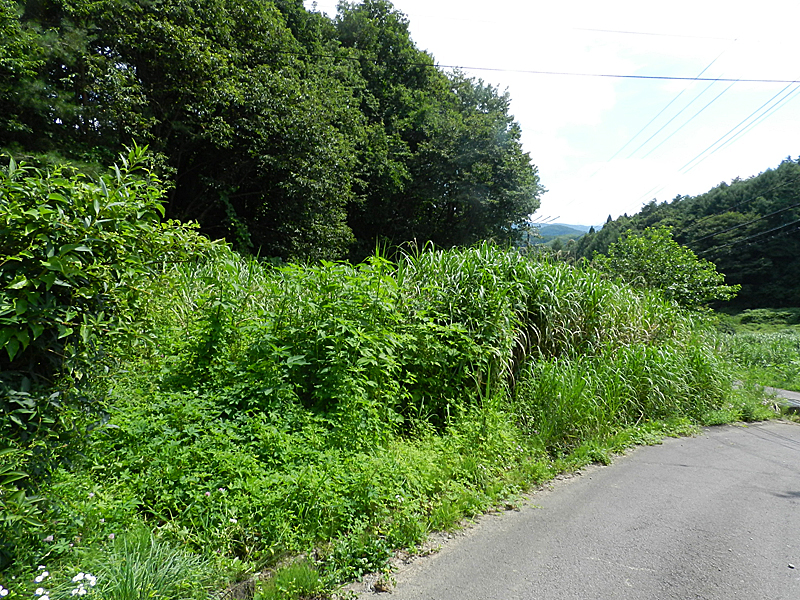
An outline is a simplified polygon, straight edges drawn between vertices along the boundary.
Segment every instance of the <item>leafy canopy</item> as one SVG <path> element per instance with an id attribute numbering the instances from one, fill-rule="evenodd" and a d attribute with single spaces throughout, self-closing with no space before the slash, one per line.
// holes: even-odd
<path id="1" fill-rule="evenodd" d="M 725 276 L 717 272 L 714 263 L 697 257 L 692 250 L 677 243 L 672 237 L 671 228 L 663 226 L 655 228 L 648 228 L 643 232 L 629 231 L 609 247 L 607 255 L 595 254 L 594 262 L 601 270 L 635 287 L 660 290 L 666 298 L 686 308 L 698 309 L 711 302 L 728 300 L 734 297 L 740 286 L 736 285 L 725 285 Z"/>

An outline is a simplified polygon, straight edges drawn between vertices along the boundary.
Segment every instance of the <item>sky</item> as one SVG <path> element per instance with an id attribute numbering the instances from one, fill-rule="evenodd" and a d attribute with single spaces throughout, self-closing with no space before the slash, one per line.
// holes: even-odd
<path id="1" fill-rule="evenodd" d="M 512 115 L 522 128 L 522 146 L 537 167 L 542 184 L 547 190 L 532 220 L 596 226 L 625 213 L 634 215 L 648 201 L 669 202 L 677 196 L 697 195 L 737 177 L 744 179 L 778 166 L 783 159 L 800 155 L 800 39 L 796 32 L 800 16 L 798 0 L 762 0 L 756 3 L 739 0 L 675 0 L 668 2 L 605 0 L 394 0 L 394 7 L 407 16 L 412 39 L 420 49 L 430 52 L 439 66 L 460 67 L 465 73 L 510 94 Z M 689 78 L 678 80 L 535 73 L 531 71 L 566 73 Z M 316 10 L 335 16 L 335 0 L 316 0 Z M 755 83 L 744 79 L 797 81 L 793 83 Z M 700 81 L 697 77 L 740 81 Z"/>

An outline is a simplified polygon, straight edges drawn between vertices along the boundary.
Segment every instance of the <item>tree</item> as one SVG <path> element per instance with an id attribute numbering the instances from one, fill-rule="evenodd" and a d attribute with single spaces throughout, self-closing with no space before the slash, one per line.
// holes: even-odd
<path id="1" fill-rule="evenodd" d="M 671 229 L 667 227 L 648 228 L 642 233 L 629 231 L 610 246 L 607 255 L 596 254 L 593 262 L 599 269 L 620 280 L 635 287 L 659 290 L 667 298 L 686 308 L 698 309 L 713 301 L 724 301 L 733 298 L 739 289 L 738 285 L 725 285 L 725 276 L 717 272 L 714 263 L 698 258 L 690 249 L 680 245 L 672 238 Z"/>
<path id="2" fill-rule="evenodd" d="M 0 139 L 17 155 L 59 153 L 73 160 L 107 165 L 122 148 L 136 142 L 150 145 L 168 182 L 167 217 L 197 221 L 208 236 L 228 239 L 238 250 L 296 260 L 365 256 L 379 242 L 432 241 L 445 246 L 470 243 L 488 237 L 504 242 L 519 235 L 519 225 L 538 207 L 539 185 L 536 169 L 521 148 L 519 127 L 508 113 L 509 97 L 480 82 L 438 71 L 431 56 L 417 48 L 410 37 L 407 19 L 385 0 L 367 0 L 361 4 L 342 3 L 336 20 L 306 10 L 300 0 L 165 0 L 157 2 L 130 0 L 28 0 L 20 7 L 11 0 L 0 0 L 0 40 L 9 42 L 0 51 L 0 102 Z"/>

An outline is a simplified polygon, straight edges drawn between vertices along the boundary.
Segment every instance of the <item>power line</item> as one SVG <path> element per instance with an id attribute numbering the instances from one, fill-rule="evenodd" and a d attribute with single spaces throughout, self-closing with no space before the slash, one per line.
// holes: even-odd
<path id="1" fill-rule="evenodd" d="M 640 135 L 673 104 L 678 100 L 683 93 L 687 91 L 688 87 L 682 90 L 669 102 L 643 127 L 621 147 L 602 165 L 601 165 L 590 175 L 588 179 L 594 178 L 603 168 L 606 165 L 612 161 L 632 142 Z M 706 71 L 710 68 L 726 53 L 728 49 L 726 49 L 717 56 L 702 70 L 698 73 L 697 78 L 701 77 Z M 580 198 L 576 197 L 564 205 L 562 208 L 570 207 L 574 203 Z M 677 114 L 680 114 L 694 102 L 693 100 Z M 628 158 L 629 158 L 645 144 L 641 144 Z M 657 135 L 663 128 L 662 126 L 654 135 Z M 646 144 L 653 136 L 644 142 Z M 675 117 L 666 123 L 669 124 Z M 706 89 L 710 88 L 713 84 L 712 83 Z"/>
<path id="2" fill-rule="evenodd" d="M 494 68 L 488 67 L 458 66 L 436 64 L 437 67 L 481 71 L 504 72 L 511 73 L 587 77 L 629 79 L 683 81 L 699 81 L 745 83 L 775 83 L 798 84 L 800 80 L 776 79 L 756 79 L 734 78 L 712 78 L 677 76 L 647 75 L 618 74 L 551 71 Z"/>
<path id="3" fill-rule="evenodd" d="M 757 113 L 770 103 L 792 85 L 790 84 L 783 88 L 777 93 L 765 102 L 749 115 L 732 128 L 716 141 L 692 159 L 679 169 L 682 173 L 687 173 L 695 167 L 700 164 L 699 162 L 687 169 L 694 162 L 708 152 L 721 141 L 727 137 L 744 123 L 753 117 Z"/>
<path id="4" fill-rule="evenodd" d="M 646 158 L 684 128 L 711 105 L 715 102 L 724 94 L 733 87 L 734 83 L 731 83 L 709 102 L 668 136 L 641 158 Z M 698 98 L 715 84 L 711 83 L 707 87 L 703 92 L 694 99 L 700 99 Z M 680 115 L 683 111 L 680 112 L 676 117 Z M 659 130 L 660 132 L 666 125 Z M 690 103 L 686 108 L 692 104 Z"/>
<path id="5" fill-rule="evenodd" d="M 748 132 L 757 125 L 768 118 L 778 110 L 787 104 L 796 96 L 800 93 L 800 85 L 797 85 L 794 90 L 785 96 L 769 109 L 742 130 L 736 134 L 729 140 L 724 143 L 718 150 L 721 150 L 727 147 Z"/>
<path id="6" fill-rule="evenodd" d="M 716 246 L 701 252 L 698 255 L 706 254 L 712 251 L 717 251 L 730 246 L 738 245 L 766 234 L 800 223 L 800 219 L 796 220 L 762 232 L 757 233 L 751 236 L 730 242 L 720 246 Z"/>
<path id="7" fill-rule="evenodd" d="M 692 241 L 693 244 L 716 236 L 751 224 L 765 219 L 775 215 L 800 206 L 800 203 L 799 203 L 773 212 L 750 221 L 736 225 L 726 229 L 715 232 Z"/>
<path id="8" fill-rule="evenodd" d="M 594 73 L 516 69 L 462 65 L 452 65 L 424 62 L 404 61 L 403 65 L 411 67 L 415 66 L 433 68 L 526 74 L 564 76 L 606 78 L 675 81 L 698 81 L 744 83 L 758 83 L 773 84 L 777 83 L 792 84 L 800 84 L 800 79 L 776 79 L 708 77 L 653 75 Z M 277 51 L 273 53 L 314 58 L 327 58 L 360 61 L 365 59 L 378 64 L 381 59 L 364 56 L 346 56 L 331 54 L 283 51 Z"/>
<path id="9" fill-rule="evenodd" d="M 731 38 L 707 36 L 697 36 L 682 34 L 674 34 L 664 33 L 616 30 L 589 28 L 579 28 L 577 27 L 572 29 L 583 31 L 588 31 L 608 33 L 647 36 L 662 37 L 667 37 L 691 39 L 701 39 L 727 41 L 736 41 L 736 38 Z"/>
<path id="10" fill-rule="evenodd" d="M 682 94 L 687 91 L 688 87 L 682 90 L 663 108 L 638 132 L 615 153 L 607 162 L 610 162 L 620 154 L 625 147 L 626 147 L 644 131 L 675 102 L 679 99 Z M 699 78 L 727 51 L 727 49 L 721 53 L 708 64 L 697 76 Z"/>

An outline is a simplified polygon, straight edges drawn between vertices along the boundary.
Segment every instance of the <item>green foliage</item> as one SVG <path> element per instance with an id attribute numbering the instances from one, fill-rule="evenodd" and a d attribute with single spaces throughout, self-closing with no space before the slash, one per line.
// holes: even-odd
<path id="1" fill-rule="evenodd" d="M 435 241 L 445 246 L 470 243 L 490 237 L 504 241 L 517 235 L 516 225 L 537 209 L 540 190 L 536 169 L 521 149 L 519 127 L 508 113 L 510 99 L 485 84 L 438 71 L 431 56 L 419 50 L 410 38 L 407 20 L 385 0 L 372 0 L 356 5 L 342 3 L 337 19 L 307 11 L 300 2 L 170 0 L 156 4 L 123 0 L 26 2 L 24 10 L 11 0 L 3 0 L 0 12 L 0 74 L 0 136 L 16 156 L 59 153 L 72 160 L 108 164 L 125 145 L 146 142 L 159 158 L 172 189 L 165 205 L 168 217 L 199 222 L 204 233 L 215 239 L 224 237 L 242 252 L 294 260 L 334 259 L 349 254 L 361 260 L 380 242 Z"/>
<path id="2" fill-rule="evenodd" d="M 789 390 L 800 391 L 800 331 L 785 329 L 781 331 L 768 332 L 754 331 L 745 331 L 732 334 L 720 333 L 718 343 L 722 353 L 738 367 L 740 377 L 749 382 Z"/>
<path id="3" fill-rule="evenodd" d="M 109 536 L 142 526 L 158 533 L 157 541 L 197 554 L 245 578 L 258 571 L 279 569 L 260 594 L 299 596 L 384 568 L 394 548 L 415 548 L 430 530 L 457 527 L 459 520 L 512 497 L 558 471 L 593 461 L 607 462 L 613 453 L 638 440 L 653 441 L 658 432 L 687 431 L 687 418 L 699 420 L 724 406 L 730 382 L 705 336 L 697 332 L 700 318 L 651 293 L 635 293 L 590 268 L 532 259 L 487 243 L 469 249 L 413 251 L 391 262 L 378 254 L 363 264 L 273 265 L 241 257 L 222 244 L 207 247 L 191 261 L 160 264 L 161 272 L 140 281 L 139 292 L 146 301 L 137 317 L 149 343 L 126 340 L 117 347 L 121 362 L 106 390 L 107 421 L 85 438 L 81 457 L 56 469 L 45 491 L 51 501 L 15 558 L 35 561 L 46 553 L 70 564 L 103 552 Z M 281 572 L 299 556 L 314 560 Z"/>
<path id="4" fill-rule="evenodd" d="M 774 309 L 760 308 L 762 309 L 751 309 L 742 311 L 739 315 L 739 322 L 744 325 L 771 326 L 784 328 L 788 325 L 796 325 L 800 324 L 800 308 Z"/>
<path id="5" fill-rule="evenodd" d="M 64 367 L 77 379 L 81 379 L 112 338 L 136 330 L 139 289 L 142 279 L 156 272 L 160 264 L 184 260 L 203 245 L 191 226 L 162 222 L 162 191 L 159 180 L 148 170 L 145 149 L 136 147 L 123 157 L 120 166 L 94 181 L 63 166 L 44 172 L 16 164 L 12 158 L 0 174 L 0 370 L 3 389 L 3 429 L 7 436 L 15 426 L 25 431 L 29 423 L 47 424 L 31 383 L 48 382 Z M 64 396 L 57 390 L 43 401 L 55 408 Z"/>
<path id="6" fill-rule="evenodd" d="M 601 270 L 635 287 L 660 290 L 666 298 L 686 308 L 697 309 L 706 306 L 711 302 L 728 300 L 734 297 L 740 286 L 725 286 L 725 276 L 717 272 L 714 264 L 704 259 L 698 258 L 690 249 L 680 245 L 673 238 L 669 227 L 647 228 L 643 233 L 629 232 L 609 247 L 607 255 L 595 255 L 594 262 Z"/>
<path id="7" fill-rule="evenodd" d="M 40 505 L 43 498 L 27 494 L 21 483 L 30 476 L 20 469 L 24 462 L 24 452 L 17 448 L 11 448 L 0 448 L 0 508 L 0 571 L 7 566 L 19 547 L 31 543 L 33 534 L 42 528 Z"/>
<path id="8" fill-rule="evenodd" d="M 714 263 L 730 285 L 741 285 L 741 290 L 731 304 L 739 308 L 791 307 L 795 305 L 800 289 L 795 273 L 800 269 L 799 261 L 797 226 L 800 215 L 797 199 L 800 192 L 800 161 L 787 157 L 779 166 L 744 180 L 736 178 L 729 184 L 723 183 L 703 194 L 692 197 L 677 197 L 670 203 L 649 202 L 638 214 L 611 220 L 599 231 L 581 238 L 574 251 L 577 257 L 591 257 L 594 252 L 606 253 L 610 245 L 629 229 L 640 233 L 649 227 L 672 226 L 676 242 L 688 247 L 700 257 Z"/>

